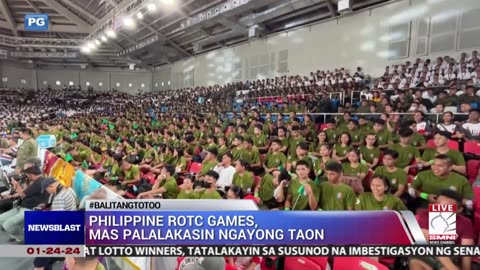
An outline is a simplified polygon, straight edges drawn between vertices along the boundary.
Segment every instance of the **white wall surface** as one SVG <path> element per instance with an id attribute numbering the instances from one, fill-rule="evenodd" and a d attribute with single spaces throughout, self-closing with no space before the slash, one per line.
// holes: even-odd
<path id="1" fill-rule="evenodd" d="M 404 0 L 391 3 L 317 24 L 277 34 L 231 47 L 206 53 L 172 64 L 172 80 L 177 88 L 185 85 L 182 81 L 176 80 L 176 76 L 194 71 L 194 86 L 222 84 L 234 81 L 271 77 L 286 74 L 306 74 L 317 69 L 324 70 L 344 67 L 354 72 L 358 65 L 363 67 L 365 72 L 374 76 L 381 75 L 385 66 L 419 57 L 426 58 L 448 55 L 458 56 L 463 51 L 470 53 L 472 49 L 480 47 L 480 20 L 477 20 L 478 29 L 462 30 L 467 20 L 464 12 L 471 11 L 469 21 L 480 17 L 480 0 Z M 423 39 L 427 41 L 428 51 L 422 55 L 417 53 L 417 42 L 420 38 L 419 30 L 419 22 L 426 19 L 431 22 Z M 430 45 L 447 49 L 438 53 L 431 52 Z M 439 30 L 447 30 L 455 27 L 458 33 L 450 35 Z M 405 53 L 393 57 L 396 51 L 391 48 L 404 48 Z M 280 61 L 280 55 L 289 55 Z M 450 47 L 444 43 L 452 42 Z M 468 43 L 468 47 L 460 45 Z M 464 31 L 465 35 L 457 34 Z"/>
<path id="2" fill-rule="evenodd" d="M 172 71 L 170 67 L 166 66 L 162 67 L 160 67 L 155 69 L 153 73 L 153 88 L 155 91 L 162 90 L 170 89 L 174 89 L 172 83 L 171 78 L 172 80 Z"/>

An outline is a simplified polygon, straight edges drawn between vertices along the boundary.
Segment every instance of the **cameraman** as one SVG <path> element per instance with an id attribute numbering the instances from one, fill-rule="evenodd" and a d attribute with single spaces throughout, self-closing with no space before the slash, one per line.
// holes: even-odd
<path id="1" fill-rule="evenodd" d="M 11 236 L 10 240 L 20 242 L 23 237 L 23 232 L 24 212 L 31 210 L 39 205 L 47 202 L 49 196 L 48 193 L 42 191 L 42 180 L 44 179 L 40 167 L 35 164 L 28 163 L 24 165 L 24 170 L 21 172 L 27 177 L 29 184 L 25 189 L 15 180 L 11 181 L 13 187 L 14 193 L 12 194 L 12 198 L 18 199 L 18 203 L 14 203 L 14 208 L 0 215 L 0 228 L 6 231 Z"/>

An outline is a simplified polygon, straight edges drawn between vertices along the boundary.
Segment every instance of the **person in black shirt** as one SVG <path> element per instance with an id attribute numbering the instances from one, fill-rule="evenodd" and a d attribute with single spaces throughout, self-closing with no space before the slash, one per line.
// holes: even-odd
<path id="1" fill-rule="evenodd" d="M 18 205 L 12 209 L 0 215 L 0 228 L 10 234 L 12 242 L 13 241 L 21 242 L 23 237 L 23 232 L 24 212 L 33 209 L 41 204 L 47 203 L 49 197 L 48 193 L 42 191 L 41 184 L 43 178 L 41 169 L 37 165 L 25 164 L 24 170 L 21 172 L 26 175 L 30 183 L 25 189 L 16 181 L 12 179 L 12 185 L 15 190 L 13 197 L 19 199 L 20 201 Z"/>

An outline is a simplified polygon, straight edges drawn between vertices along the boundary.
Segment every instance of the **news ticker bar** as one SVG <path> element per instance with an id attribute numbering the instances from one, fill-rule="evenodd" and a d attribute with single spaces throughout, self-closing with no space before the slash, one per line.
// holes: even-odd
<path id="1" fill-rule="evenodd" d="M 0 245 L 0 257 L 85 257 L 85 245 Z"/>
<path id="2" fill-rule="evenodd" d="M 87 256 L 124 257 L 178 257 L 182 256 L 191 257 L 223 257 L 227 256 L 244 257 L 252 257 L 256 256 L 265 257 L 286 257 L 290 256 L 295 257 L 337 257 L 341 256 L 354 257 L 411 257 L 409 256 L 422 257 L 453 256 L 462 256 L 475 257 L 480 256 L 480 246 L 459 246 L 447 245 L 443 246 L 427 245 L 397 246 L 362 246 L 357 245 L 353 246 L 86 246 L 85 252 Z"/>

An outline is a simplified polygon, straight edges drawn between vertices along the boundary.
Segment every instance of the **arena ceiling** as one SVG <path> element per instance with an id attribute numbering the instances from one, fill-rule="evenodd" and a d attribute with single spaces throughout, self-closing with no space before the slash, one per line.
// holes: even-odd
<path id="1" fill-rule="evenodd" d="M 338 16 L 337 0 L 0 0 L 0 57 L 33 64 L 110 66 L 127 66 L 132 63 L 142 67 L 164 64 L 207 51 L 231 45 L 248 40 L 250 35 L 263 36 Z M 50 24 L 48 32 L 39 32 L 25 31 L 24 16 L 31 13 L 45 13 L 49 15 Z M 351 0 L 354 12 L 390 0 Z"/>

